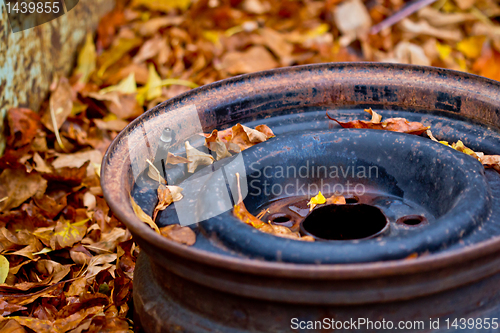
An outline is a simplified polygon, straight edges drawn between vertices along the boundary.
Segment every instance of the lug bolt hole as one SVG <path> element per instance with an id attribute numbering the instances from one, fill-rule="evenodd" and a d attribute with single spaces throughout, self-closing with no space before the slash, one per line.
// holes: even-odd
<path id="1" fill-rule="evenodd" d="M 428 224 L 427 220 L 424 216 L 416 215 L 407 215 L 409 216 L 404 216 L 400 218 L 396 221 L 396 223 L 411 227 L 415 227 L 420 226 L 426 224 Z"/>
<path id="2" fill-rule="evenodd" d="M 278 213 L 274 214 L 273 214 L 267 219 L 269 220 L 274 224 L 283 226 L 290 227 L 294 225 L 294 222 L 291 216 L 286 214 Z"/>
<path id="3" fill-rule="evenodd" d="M 345 197 L 346 204 L 355 204 L 359 202 L 359 198 L 356 196 L 347 196 L 349 197 Z"/>

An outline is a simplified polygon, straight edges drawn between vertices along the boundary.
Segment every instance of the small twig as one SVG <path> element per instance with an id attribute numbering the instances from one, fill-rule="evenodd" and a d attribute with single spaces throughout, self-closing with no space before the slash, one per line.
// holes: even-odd
<path id="1" fill-rule="evenodd" d="M 425 7 L 437 1 L 438 0 L 415 0 L 394 14 L 371 28 L 370 34 L 376 34 L 386 28 L 390 27 L 424 7 Z"/>

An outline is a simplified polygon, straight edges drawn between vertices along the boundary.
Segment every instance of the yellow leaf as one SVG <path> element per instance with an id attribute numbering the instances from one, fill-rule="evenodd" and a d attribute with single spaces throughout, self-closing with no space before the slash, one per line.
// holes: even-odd
<path id="1" fill-rule="evenodd" d="M 149 74 L 147 84 L 146 99 L 149 101 L 161 96 L 161 78 L 157 72 L 153 64 L 149 64 Z"/>
<path id="2" fill-rule="evenodd" d="M 130 200 L 132 205 L 132 207 L 137 217 L 143 222 L 147 224 L 152 228 L 158 233 L 160 233 L 160 231 L 158 227 L 151 217 L 144 212 L 140 206 L 136 203 L 132 197 L 133 196 L 130 196 Z"/>
<path id="3" fill-rule="evenodd" d="M 307 37 L 312 38 L 318 37 L 324 34 L 330 30 L 330 26 L 324 22 L 317 27 L 313 29 L 308 31 L 306 34 Z"/>
<path id="4" fill-rule="evenodd" d="M 137 87 L 135 79 L 135 74 L 132 72 L 124 79 L 120 81 L 117 85 L 111 86 L 104 88 L 99 91 L 100 94 L 104 94 L 115 91 L 119 92 L 123 94 L 132 94 L 137 92 Z"/>
<path id="5" fill-rule="evenodd" d="M 438 42 L 436 42 L 436 46 L 439 56 L 439 57 L 441 60 L 445 60 L 449 57 L 452 50 L 452 47 L 446 44 L 442 44 Z"/>
<path id="6" fill-rule="evenodd" d="M 83 47 L 78 56 L 77 63 L 77 67 L 75 71 L 76 74 L 80 75 L 79 82 L 84 84 L 88 82 L 88 79 L 91 73 L 95 70 L 96 66 L 96 49 L 94 44 L 92 34 L 87 32 L 85 43 Z"/>
<path id="7" fill-rule="evenodd" d="M 202 32 L 202 36 L 206 39 L 211 42 L 216 46 L 219 47 L 221 46 L 220 38 L 220 34 L 218 31 L 214 31 L 208 30 Z"/>
<path id="8" fill-rule="evenodd" d="M 326 201 L 326 200 L 320 190 L 318 194 L 310 200 L 307 205 L 310 206 L 310 211 L 312 211 L 316 205 L 320 204 L 324 204 Z"/>
<path id="9" fill-rule="evenodd" d="M 191 0 L 133 0 L 132 7 L 144 6 L 149 9 L 154 11 L 158 11 L 167 12 L 173 9 L 178 9 L 185 10 L 191 5 Z"/>
<path id="10" fill-rule="evenodd" d="M 142 38 L 124 39 L 119 40 L 109 49 L 100 55 L 99 59 L 104 59 L 101 64 L 97 73 L 98 77 L 102 77 L 107 69 L 108 68 L 119 60 L 127 53 L 134 48 L 143 43 Z"/>
<path id="11" fill-rule="evenodd" d="M 478 58 L 481 54 L 483 44 L 485 40 L 485 36 L 471 36 L 457 43 L 456 47 L 458 51 L 459 51 L 463 54 L 468 58 L 474 59 Z"/>
<path id="12" fill-rule="evenodd" d="M 0 283 L 4 283 L 6 279 L 9 272 L 9 261 L 2 255 L 0 255 Z"/>
<path id="13" fill-rule="evenodd" d="M 447 1 L 443 4 L 442 9 L 443 11 L 447 13 L 451 13 L 459 11 L 458 10 L 458 9 L 451 1 Z"/>
<path id="14" fill-rule="evenodd" d="M 460 58 L 456 58 L 455 61 L 459 66 L 461 71 L 468 71 L 468 69 L 466 61 L 463 57 L 458 57 Z"/>
<path id="15" fill-rule="evenodd" d="M 86 219 L 72 224 L 68 221 L 62 218 L 58 221 L 50 240 L 50 245 L 53 250 L 69 247 L 73 245 L 77 242 L 81 240 L 85 236 L 87 229 L 86 223 L 90 219 Z"/>

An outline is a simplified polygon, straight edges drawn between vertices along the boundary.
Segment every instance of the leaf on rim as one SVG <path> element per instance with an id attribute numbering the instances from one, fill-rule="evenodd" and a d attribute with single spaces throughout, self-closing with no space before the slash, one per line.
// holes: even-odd
<path id="1" fill-rule="evenodd" d="M 220 160 L 227 157 L 231 157 L 232 156 L 228 151 L 226 144 L 221 141 L 218 135 L 218 132 L 215 128 L 210 135 L 211 136 L 206 137 L 205 140 L 205 144 L 208 148 L 216 153 L 217 159 L 218 160 Z"/>
<path id="2" fill-rule="evenodd" d="M 166 164 L 171 164 L 175 165 L 178 164 L 182 164 L 189 163 L 189 160 L 186 158 L 172 154 L 173 153 L 168 152 L 168 154 Z"/>
<path id="3" fill-rule="evenodd" d="M 187 165 L 189 173 L 194 173 L 199 165 L 208 165 L 212 164 L 215 160 L 211 155 L 198 150 L 190 145 L 190 143 L 186 140 L 185 145 L 186 154 L 188 161 L 189 161 Z"/>
<path id="4" fill-rule="evenodd" d="M 172 203 L 181 200 L 183 197 L 182 193 L 182 188 L 178 186 L 166 186 L 160 183 L 157 190 L 158 199 L 158 203 L 153 211 L 153 215 L 152 220 L 156 220 L 156 217 L 159 211 L 162 211 Z"/>
<path id="5" fill-rule="evenodd" d="M 487 168 L 494 168 L 496 171 L 500 172 L 500 155 L 485 155 L 480 158 L 481 163 Z"/>
<path id="6" fill-rule="evenodd" d="M 335 204 L 337 205 L 346 204 L 346 200 L 344 196 L 342 196 L 332 195 L 331 197 L 327 198 L 325 203 L 328 204 Z"/>
<path id="7" fill-rule="evenodd" d="M 334 121 L 344 128 L 367 129 L 385 130 L 390 131 L 404 133 L 408 134 L 419 135 L 423 133 L 428 130 L 431 126 L 425 126 L 419 122 L 410 122 L 403 118 L 391 118 L 386 120 L 379 123 L 374 123 L 371 121 L 358 120 L 346 122 L 341 122 L 334 118 L 330 116 L 327 111 L 326 115 L 329 119 Z"/>
<path id="8" fill-rule="evenodd" d="M 245 126 L 238 123 L 232 127 L 232 136 L 230 142 L 238 145 L 242 151 L 258 143 L 266 141 L 268 139 L 267 135 L 259 131 Z"/>
<path id="9" fill-rule="evenodd" d="M 160 233 L 160 231 L 157 225 L 156 224 L 149 215 L 145 213 L 141 207 L 136 203 L 132 196 L 130 196 L 130 199 L 133 210 L 137 217 L 143 222 L 147 224 L 154 230 L 158 233 Z"/>
<path id="10" fill-rule="evenodd" d="M 196 241 L 196 235 L 192 229 L 186 226 L 181 226 L 177 224 L 173 224 L 175 225 L 171 225 L 164 227 L 160 228 L 160 232 L 162 236 L 173 241 L 178 243 L 183 244 L 190 246 L 194 245 Z"/>
<path id="11" fill-rule="evenodd" d="M 315 196 L 311 198 L 307 205 L 310 206 L 310 211 L 311 211 L 319 204 L 323 204 L 327 201 L 326 200 L 320 190 L 319 193 Z"/>

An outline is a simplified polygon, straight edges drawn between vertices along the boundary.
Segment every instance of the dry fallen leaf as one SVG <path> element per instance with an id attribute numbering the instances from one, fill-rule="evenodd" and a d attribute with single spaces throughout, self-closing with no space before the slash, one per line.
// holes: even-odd
<path id="1" fill-rule="evenodd" d="M 179 201 L 183 198 L 182 191 L 183 189 L 178 186 L 167 186 L 160 184 L 157 189 L 158 199 L 159 201 L 154 210 L 152 219 L 155 220 L 157 215 L 159 211 L 163 210 L 171 204 L 171 203 Z"/>
<path id="2" fill-rule="evenodd" d="M 153 11 L 157 11 L 168 12 L 174 9 L 186 10 L 191 4 L 191 0 L 133 0 L 131 6 L 134 7 L 138 7 L 143 6 Z"/>
<path id="3" fill-rule="evenodd" d="M 44 193 L 47 186 L 47 181 L 39 174 L 33 172 L 29 174 L 22 170 L 16 169 L 5 169 L 0 175 L 0 198 L 5 198 L 0 203 L 0 211 L 5 211 L 18 206 L 31 197 L 41 197 Z"/>
<path id="4" fill-rule="evenodd" d="M 0 284 L 3 284 L 5 281 L 9 272 L 9 261 L 2 255 L 0 255 Z"/>
<path id="5" fill-rule="evenodd" d="M 218 135 L 218 131 L 217 130 L 213 130 L 213 132 L 209 136 L 205 138 L 205 143 L 208 148 L 216 153 L 217 159 L 218 160 L 220 160 L 227 157 L 231 157 L 232 156 L 228 151 L 226 144 L 221 141 Z"/>
<path id="6" fill-rule="evenodd" d="M 185 143 L 185 148 L 188 161 L 189 161 L 187 166 L 188 168 L 188 172 L 193 173 L 194 173 L 198 166 L 201 165 L 209 165 L 213 163 L 214 162 L 214 158 L 209 154 L 200 151 L 191 146 L 189 142 L 187 140 Z"/>
<path id="7" fill-rule="evenodd" d="M 188 227 L 184 227 L 176 224 L 175 225 L 171 225 L 161 228 L 160 231 L 161 235 L 168 239 L 169 239 L 178 243 L 183 244 L 190 246 L 194 245 L 196 241 L 196 235 L 192 229 Z"/>
<path id="8" fill-rule="evenodd" d="M 91 33 L 87 33 L 84 45 L 78 56 L 77 62 L 77 66 L 75 70 L 75 75 L 79 76 L 79 83 L 84 84 L 88 82 L 89 77 L 96 68 L 96 49 L 93 41 L 93 37 Z"/>
<path id="9" fill-rule="evenodd" d="M 327 201 L 326 200 L 320 190 L 319 193 L 315 196 L 311 198 L 307 205 L 310 206 L 310 211 L 311 211 L 319 204 L 323 204 Z"/>
<path id="10" fill-rule="evenodd" d="M 325 203 L 328 204 L 334 204 L 339 205 L 346 204 L 346 200 L 344 196 L 332 195 L 331 197 L 327 198 Z"/>
<path id="11" fill-rule="evenodd" d="M 255 216 L 250 213 L 246 208 L 243 202 L 241 193 L 240 180 L 240 176 L 237 172 L 236 174 L 238 193 L 238 202 L 234 205 L 233 210 L 233 215 L 241 221 L 263 232 L 269 233 L 280 237 L 293 239 L 307 241 L 314 241 L 314 238 L 307 236 L 302 236 L 302 238 L 298 232 L 292 232 L 289 228 L 282 226 L 278 226 L 270 224 L 265 223 Z"/>
<path id="12" fill-rule="evenodd" d="M 177 156 L 169 152 L 167 158 L 166 164 L 174 164 L 172 165 L 178 164 L 182 164 L 189 163 L 189 161 L 188 159 L 181 156 Z"/>
<path id="13" fill-rule="evenodd" d="M 131 204 L 135 214 L 141 221 L 147 224 L 158 233 L 160 233 L 160 231 L 158 227 L 151 217 L 145 213 L 142 209 L 135 201 L 132 196 L 130 196 Z"/>
<path id="14" fill-rule="evenodd" d="M 497 171 L 500 172 L 500 155 L 484 155 L 484 156 L 480 158 L 481 163 L 487 168 L 493 168 Z"/>
<path id="15" fill-rule="evenodd" d="M 230 142 L 238 145 L 242 151 L 258 143 L 266 141 L 268 139 L 268 135 L 259 131 L 245 126 L 240 124 L 238 124 L 232 127 L 232 134 Z M 266 126 L 265 131 L 269 128 Z"/>
<path id="16" fill-rule="evenodd" d="M 71 223 L 63 218 L 61 218 L 57 223 L 55 227 L 54 232 L 50 240 L 50 245 L 53 250 L 70 247 L 77 242 L 81 240 L 85 236 L 87 229 L 87 225 L 88 219 L 73 223 Z"/>
<path id="17" fill-rule="evenodd" d="M 363 37 L 368 31 L 371 26 L 371 18 L 364 4 L 359 0 L 350 0 L 341 3 L 336 8 L 334 12 L 334 18 L 336 25 L 343 35 L 340 41 L 341 46 L 346 46 L 348 45 L 359 36 Z"/>
<path id="18" fill-rule="evenodd" d="M 49 109 L 43 115 L 41 119 L 42 123 L 51 131 L 54 132 L 59 129 L 67 118 L 71 113 L 73 107 L 72 96 L 73 92 L 71 86 L 65 77 L 59 79 L 57 86 L 55 90 L 51 95 L 49 102 Z"/>
<path id="19" fill-rule="evenodd" d="M 20 147 L 29 144 L 35 137 L 40 126 L 40 119 L 38 114 L 29 109 L 23 108 L 10 108 L 7 113 L 6 116 L 9 127 L 9 135 L 7 139 L 8 144 L 14 147 Z"/>
<path id="20" fill-rule="evenodd" d="M 244 52 L 229 52 L 224 55 L 222 59 L 222 67 L 229 73 L 233 75 L 266 70 L 274 68 L 278 66 L 278 64 L 269 51 L 265 48 L 261 46 L 254 46 Z"/>
<path id="21" fill-rule="evenodd" d="M 374 123 L 370 121 L 357 120 L 348 122 L 341 122 L 330 116 L 327 111 L 327 116 L 329 119 L 334 121 L 344 128 L 369 129 L 384 130 L 404 133 L 409 134 L 419 135 L 423 133 L 430 128 L 425 126 L 418 122 L 410 122 L 403 118 L 391 118 L 379 123 Z"/>

